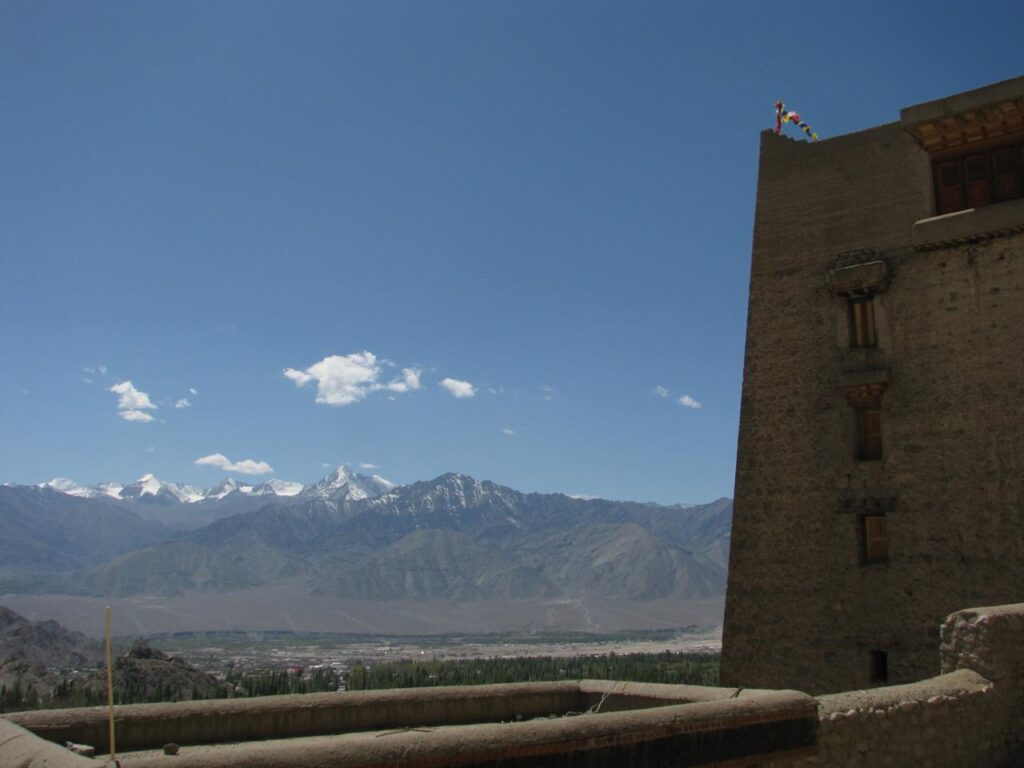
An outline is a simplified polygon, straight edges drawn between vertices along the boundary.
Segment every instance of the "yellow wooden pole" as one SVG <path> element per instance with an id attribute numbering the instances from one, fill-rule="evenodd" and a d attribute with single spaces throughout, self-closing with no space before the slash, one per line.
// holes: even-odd
<path id="1" fill-rule="evenodd" d="M 111 606 L 106 606 L 104 610 L 104 629 L 106 652 L 109 726 L 109 747 L 110 761 L 116 763 L 115 728 L 114 719 L 114 701 L 111 632 Z"/>

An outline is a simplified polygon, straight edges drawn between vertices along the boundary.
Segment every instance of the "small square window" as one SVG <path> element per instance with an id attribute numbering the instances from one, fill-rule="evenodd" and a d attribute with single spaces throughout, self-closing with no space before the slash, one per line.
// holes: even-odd
<path id="1" fill-rule="evenodd" d="M 889 558 L 889 551 L 886 516 L 882 515 L 862 515 L 861 520 L 861 529 L 863 562 L 872 563 L 887 562 Z"/>
<path id="2" fill-rule="evenodd" d="M 888 656 L 887 651 L 883 650 L 869 650 L 870 674 L 870 682 L 878 684 L 883 684 L 888 682 Z"/>
<path id="3" fill-rule="evenodd" d="M 864 348 L 873 347 L 877 344 L 874 304 L 874 297 L 868 296 L 848 299 L 850 334 L 850 347 L 855 348 Z"/>

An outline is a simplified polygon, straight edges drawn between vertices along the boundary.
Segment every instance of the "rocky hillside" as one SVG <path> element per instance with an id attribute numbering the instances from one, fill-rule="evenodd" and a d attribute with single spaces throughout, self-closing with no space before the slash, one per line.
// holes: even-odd
<path id="1" fill-rule="evenodd" d="M 102 643 L 70 631 L 53 621 L 33 622 L 0 605 L 0 711 L 11 711 L 38 706 L 90 706 L 106 702 L 107 683 Z M 127 650 L 117 651 L 114 661 L 114 687 L 118 702 L 168 701 L 213 697 L 221 693 L 224 685 L 211 675 L 197 670 L 184 661 L 152 648 L 144 640 L 138 640 Z"/>
<path id="2" fill-rule="evenodd" d="M 75 669 L 93 668 L 102 663 L 103 655 L 102 644 L 79 633 L 70 631 L 53 621 L 31 622 L 4 606 L 0 606 L 0 677 L 7 676 L 13 671 Z"/>

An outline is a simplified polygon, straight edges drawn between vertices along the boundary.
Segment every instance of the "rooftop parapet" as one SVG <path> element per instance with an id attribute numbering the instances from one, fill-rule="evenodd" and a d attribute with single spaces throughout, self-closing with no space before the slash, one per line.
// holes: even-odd
<path id="1" fill-rule="evenodd" d="M 815 754 L 818 719 L 815 700 L 796 691 L 762 691 L 587 680 L 561 683 L 538 683 L 285 696 L 258 699 L 137 705 L 116 708 L 117 742 L 126 765 L 148 768 L 164 766 L 216 768 L 300 765 L 362 767 L 396 765 L 431 767 L 500 765 L 504 768 L 547 766 L 714 765 L 751 766 L 765 759 Z M 45 739 L 87 742 L 106 750 L 104 708 L 21 713 L 8 717 Z M 178 756 L 168 759 L 158 748 L 171 741 L 182 746 Z"/>

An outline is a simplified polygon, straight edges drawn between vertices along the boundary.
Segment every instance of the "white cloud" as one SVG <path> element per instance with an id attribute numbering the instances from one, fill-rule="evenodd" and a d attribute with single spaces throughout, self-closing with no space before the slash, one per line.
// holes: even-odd
<path id="1" fill-rule="evenodd" d="M 404 368 L 400 379 L 396 379 L 388 383 L 386 387 L 389 391 L 402 393 L 421 389 L 420 375 L 422 370 L 415 368 Z"/>
<path id="2" fill-rule="evenodd" d="M 439 382 L 439 386 L 446 390 L 457 399 L 474 397 L 476 393 L 476 389 L 470 382 L 466 381 L 449 378 L 445 378 Z"/>
<path id="3" fill-rule="evenodd" d="M 224 455 L 218 453 L 199 458 L 194 463 L 198 465 L 207 465 L 217 467 L 225 471 L 245 474 L 256 475 L 269 473 L 273 471 L 272 467 L 266 462 L 248 459 L 237 462 L 232 462 Z"/>
<path id="4" fill-rule="evenodd" d="M 289 369 L 284 369 L 283 374 L 288 378 L 296 382 L 297 386 L 303 386 L 314 380 L 314 376 L 299 370 L 288 368 Z"/>
<path id="5" fill-rule="evenodd" d="M 660 397 L 666 398 L 670 396 L 670 391 L 666 388 L 659 385 L 654 388 L 654 393 Z"/>
<path id="6" fill-rule="evenodd" d="M 379 466 L 375 464 L 369 463 L 360 463 L 360 468 L 364 470 L 374 470 L 379 468 Z"/>
<path id="7" fill-rule="evenodd" d="M 515 436 L 517 433 L 513 430 L 509 428 L 503 428 L 502 433 L 507 436 Z"/>
<path id="8" fill-rule="evenodd" d="M 193 387 L 192 387 L 188 390 L 190 394 L 194 396 L 198 394 L 197 390 Z"/>
<path id="9" fill-rule="evenodd" d="M 180 409 L 187 408 L 191 406 L 191 402 L 186 398 L 182 398 L 176 401 L 174 406 L 176 409 Z"/>
<path id="10" fill-rule="evenodd" d="M 420 389 L 420 368 L 403 368 L 401 375 L 387 382 L 380 382 L 381 367 L 375 355 L 367 351 L 342 356 L 336 355 L 327 357 L 304 370 L 285 368 L 283 374 L 301 387 L 315 381 L 317 385 L 316 402 L 336 406 L 349 405 L 364 399 L 368 394 L 381 390 L 404 393 Z"/>
<path id="11" fill-rule="evenodd" d="M 130 409 L 126 410 L 119 410 L 118 415 L 124 420 L 136 422 L 150 422 L 154 420 L 153 416 L 143 411 L 135 409 Z"/>
<path id="12" fill-rule="evenodd" d="M 553 394 L 554 390 L 551 386 L 547 385 L 541 385 L 540 389 L 543 394 L 543 399 L 546 401 L 551 401 L 553 398 Z"/>
<path id="13" fill-rule="evenodd" d="M 363 399 L 374 389 L 381 370 L 373 353 L 365 351 L 343 356 L 329 356 L 311 366 L 304 371 L 285 369 L 283 374 L 301 387 L 313 381 L 317 381 L 317 391 L 316 402 L 336 406 L 348 405 Z"/>
<path id="14" fill-rule="evenodd" d="M 148 394 L 135 388 L 131 380 L 126 380 L 115 384 L 110 387 L 109 391 L 119 395 L 118 408 L 125 411 L 131 410 L 156 409 L 157 406 L 152 403 Z"/>
<path id="15" fill-rule="evenodd" d="M 685 394 L 678 398 L 678 403 L 683 406 L 694 409 L 699 409 L 702 407 L 700 403 L 689 395 Z"/>

